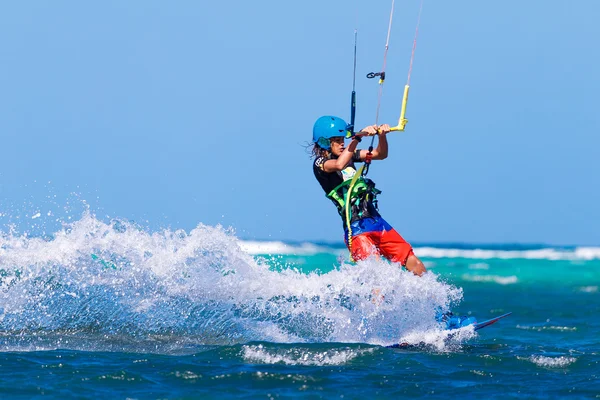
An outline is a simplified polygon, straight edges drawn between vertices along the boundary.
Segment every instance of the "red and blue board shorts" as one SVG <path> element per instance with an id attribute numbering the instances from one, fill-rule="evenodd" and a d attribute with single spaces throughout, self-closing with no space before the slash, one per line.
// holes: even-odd
<path id="1" fill-rule="evenodd" d="M 404 267 L 410 255 L 414 254 L 412 247 L 398 232 L 381 217 L 374 217 L 370 218 L 366 218 L 356 221 L 351 224 L 352 236 L 350 251 L 354 260 L 363 260 L 372 255 L 381 255 L 393 262 L 399 262 Z M 345 242 L 348 247 L 348 233 L 346 229 L 345 236 Z"/>

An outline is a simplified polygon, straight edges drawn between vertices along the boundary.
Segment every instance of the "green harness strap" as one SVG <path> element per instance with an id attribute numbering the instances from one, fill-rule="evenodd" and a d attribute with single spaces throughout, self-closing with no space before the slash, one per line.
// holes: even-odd
<path id="1" fill-rule="evenodd" d="M 347 240 L 350 253 L 350 259 L 353 263 L 355 261 L 353 258 L 351 248 L 352 250 L 352 243 L 351 216 L 351 199 L 352 191 L 360 176 L 361 178 L 364 167 L 364 163 L 356 172 L 351 181 L 349 185 L 348 190 L 346 194 L 345 208 L 346 222 L 347 226 L 348 234 Z"/>

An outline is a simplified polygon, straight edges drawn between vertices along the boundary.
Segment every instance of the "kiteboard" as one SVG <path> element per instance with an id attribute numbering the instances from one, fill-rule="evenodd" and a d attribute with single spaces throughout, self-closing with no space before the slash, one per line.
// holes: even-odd
<path id="1" fill-rule="evenodd" d="M 509 312 L 494 318 L 484 321 L 480 322 L 476 322 L 475 318 L 471 317 L 454 317 L 459 319 L 458 324 L 447 324 L 445 330 L 448 331 L 448 338 L 454 337 L 454 332 L 465 327 L 473 326 L 474 332 L 494 324 L 500 320 L 512 314 L 512 312 Z M 386 347 L 393 348 L 401 348 L 405 349 L 410 348 L 415 348 L 421 347 L 417 345 L 406 343 L 400 343 Z M 422 342 L 421 346 L 425 345 Z"/>
<path id="2" fill-rule="evenodd" d="M 510 312 L 499 316 L 482 322 L 477 322 L 476 318 L 472 317 L 464 316 L 458 316 L 451 313 L 448 313 L 438 316 L 438 321 L 442 322 L 446 324 L 445 330 L 451 331 L 469 326 L 473 326 L 475 331 L 482 329 L 495 323 L 501 319 L 506 317 L 513 313 Z"/>
<path id="3" fill-rule="evenodd" d="M 482 322 L 476 323 L 473 324 L 474 328 L 475 331 L 479 330 L 491 325 L 508 316 L 512 314 L 512 311 L 507 313 L 499 316 Z"/>

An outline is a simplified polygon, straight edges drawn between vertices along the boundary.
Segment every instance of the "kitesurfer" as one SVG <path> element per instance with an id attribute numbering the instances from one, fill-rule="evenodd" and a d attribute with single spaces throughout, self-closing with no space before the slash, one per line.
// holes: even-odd
<path id="1" fill-rule="evenodd" d="M 419 276 L 426 272 L 425 266 L 415 255 L 410 244 L 404 240 L 400 234 L 382 218 L 378 211 L 377 196 L 380 192 L 372 180 L 362 176 L 353 179 L 357 171 L 354 163 L 375 160 L 384 160 L 388 154 L 388 144 L 386 134 L 391 131 L 389 125 L 369 126 L 354 134 L 348 146 L 345 145 L 345 138 L 348 126 L 343 119 L 333 116 L 321 116 L 315 123 L 313 129 L 313 153 L 314 159 L 313 168 L 314 174 L 327 196 L 336 206 L 344 223 L 345 241 L 354 260 L 363 260 L 374 254 L 381 255 L 393 262 L 398 262 L 408 270 Z M 369 150 L 358 150 L 357 146 L 363 136 L 378 135 L 378 145 L 369 155 Z M 346 215 L 351 216 L 348 222 Z"/>

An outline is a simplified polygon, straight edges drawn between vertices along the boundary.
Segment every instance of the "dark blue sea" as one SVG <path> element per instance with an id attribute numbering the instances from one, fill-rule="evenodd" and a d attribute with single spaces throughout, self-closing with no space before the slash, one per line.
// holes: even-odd
<path id="1" fill-rule="evenodd" d="M 301 398 L 388 399 L 416 397 L 447 398 L 600 398 L 600 247 L 527 245 L 412 244 L 430 271 L 421 279 L 383 260 L 372 259 L 354 264 L 341 244 L 267 242 L 245 242 L 223 228 L 201 225 L 189 232 L 170 230 L 152 232 L 122 221 L 103 222 L 88 214 L 50 235 L 35 237 L 4 230 L 0 235 L 0 399 L 60 398 L 171 399 L 214 398 Z M 478 332 L 469 327 L 448 333 L 435 318 L 440 309 L 485 320 L 512 311 L 512 315 Z M 387 347 L 399 343 L 406 344 L 401 348 Z"/>

